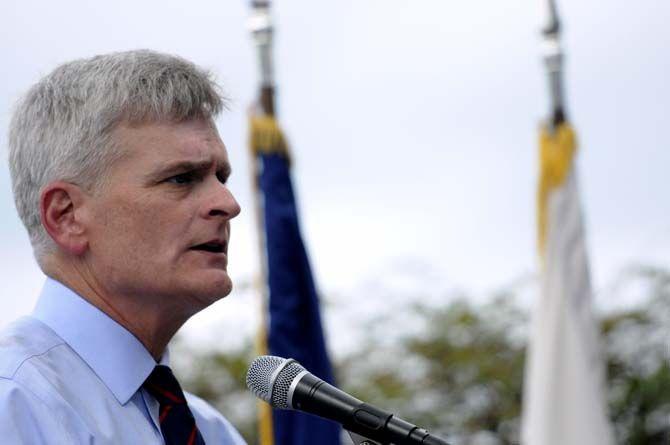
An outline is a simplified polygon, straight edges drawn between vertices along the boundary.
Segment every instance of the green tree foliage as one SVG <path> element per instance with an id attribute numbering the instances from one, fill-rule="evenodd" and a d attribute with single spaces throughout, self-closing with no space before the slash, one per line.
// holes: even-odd
<path id="1" fill-rule="evenodd" d="M 397 319 L 375 320 L 375 326 L 357 349 L 337 362 L 337 375 L 340 386 L 361 399 L 384 408 L 459 444 L 518 444 L 526 336 L 528 315 L 513 304 L 513 293 L 502 293 L 485 304 L 473 304 L 466 298 L 450 299 L 451 303 L 443 307 L 418 305 L 407 309 L 413 316 L 411 323 L 416 329 L 398 325 Z M 667 445 L 670 441 L 670 271 L 652 268 L 634 268 L 626 272 L 616 287 L 632 287 L 645 296 L 639 306 L 601 316 L 602 343 L 606 361 L 609 407 L 618 442 L 627 445 Z M 182 371 L 187 388 L 214 403 L 241 431 L 250 444 L 256 443 L 256 405 L 243 386 L 246 368 L 253 355 L 251 346 L 239 350 L 195 355 Z"/>
<path id="2" fill-rule="evenodd" d="M 670 271 L 649 267 L 635 267 L 625 273 L 622 281 L 628 286 L 636 287 L 638 291 L 649 296 L 648 303 L 643 307 L 606 316 L 601 323 L 602 331 L 607 351 L 607 366 L 610 406 L 610 412 L 616 428 L 617 435 L 622 443 L 633 445 L 670 445 Z"/>
<path id="3" fill-rule="evenodd" d="M 414 307 L 425 328 L 421 331 L 381 350 L 372 345 L 369 349 L 360 351 L 341 368 L 343 386 L 349 391 L 374 404 L 385 407 L 406 419 L 445 436 L 455 437 L 454 442 L 461 443 L 469 437 L 489 432 L 493 436 L 516 437 L 520 405 L 523 370 L 524 346 L 519 337 L 519 327 L 525 323 L 522 313 L 507 303 L 503 296 L 488 304 L 476 307 L 463 300 L 458 300 L 443 308 Z"/>

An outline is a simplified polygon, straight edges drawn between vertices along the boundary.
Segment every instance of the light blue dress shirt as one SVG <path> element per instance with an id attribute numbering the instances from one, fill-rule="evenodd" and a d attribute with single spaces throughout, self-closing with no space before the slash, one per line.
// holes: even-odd
<path id="1" fill-rule="evenodd" d="M 164 444 L 158 419 L 159 403 L 141 387 L 157 363 L 136 337 L 101 311 L 55 280 L 47 279 L 33 314 L 15 321 L 0 333 L 0 444 L 143 444 Z M 207 445 L 245 445 L 244 440 L 222 415 L 199 397 L 186 393 L 187 401 Z M 160 363 L 168 365 L 167 353 Z"/>

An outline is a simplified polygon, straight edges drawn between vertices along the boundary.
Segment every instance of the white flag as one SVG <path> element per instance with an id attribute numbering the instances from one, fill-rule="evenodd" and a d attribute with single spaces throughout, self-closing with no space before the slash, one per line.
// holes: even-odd
<path id="1" fill-rule="evenodd" d="M 609 445 L 614 443 L 612 429 L 606 413 L 606 402 L 603 384 L 603 369 L 596 325 L 591 309 L 591 287 L 576 174 L 573 163 L 576 147 L 574 134 L 569 126 L 562 124 L 551 134 L 545 131 L 540 138 L 541 177 L 538 197 L 539 245 L 542 262 L 541 295 L 533 314 L 525 371 L 521 440 L 524 445 Z"/>

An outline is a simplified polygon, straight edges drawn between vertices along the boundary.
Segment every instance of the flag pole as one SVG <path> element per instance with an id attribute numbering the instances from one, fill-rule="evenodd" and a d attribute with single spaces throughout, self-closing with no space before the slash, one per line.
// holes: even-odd
<path id="1" fill-rule="evenodd" d="M 263 113 L 267 116 L 275 116 L 274 95 L 274 78 L 272 50 L 273 27 L 270 12 L 270 5 L 268 0 L 254 0 L 251 5 L 253 9 L 248 24 L 256 49 L 260 71 L 259 104 Z M 255 284 L 260 300 L 260 327 L 256 341 L 256 349 L 259 354 L 268 354 L 267 336 L 269 297 L 267 282 L 268 277 L 262 199 L 259 185 L 260 171 L 261 166 L 257 154 L 251 149 L 250 175 L 253 195 L 259 265 L 259 270 Z M 271 405 L 258 401 L 258 429 L 260 445 L 273 445 L 274 442 Z"/>
<path id="2" fill-rule="evenodd" d="M 533 311 L 524 376 L 523 406 L 521 425 L 521 443 L 528 445 L 552 445 L 575 444 L 610 445 L 615 442 L 607 413 L 597 327 L 591 311 L 592 290 L 575 163 L 577 152 L 576 136 L 566 116 L 562 82 L 563 54 L 560 42 L 560 27 L 555 0 L 543 0 L 548 7 L 549 20 L 542 32 L 545 50 L 543 56 L 549 80 L 551 108 L 549 117 L 541 129 L 539 140 L 539 173 L 537 194 L 538 236 L 538 251 L 540 258 L 540 298 Z"/>
<path id="3" fill-rule="evenodd" d="M 286 139 L 276 119 L 275 87 L 272 56 L 273 30 L 269 0 L 256 0 L 252 2 L 253 12 L 249 23 L 257 51 L 260 72 L 259 101 L 260 109 L 252 110 L 249 127 L 250 135 L 249 145 L 252 158 L 253 187 L 255 192 L 259 247 L 263 261 L 262 273 L 267 281 L 267 287 L 263 287 L 263 324 L 259 341 L 261 351 L 297 359 L 327 382 L 334 383 L 332 368 L 326 349 L 317 293 L 306 249 L 299 229 L 298 212 L 290 174 L 291 159 Z M 260 408 L 259 431 L 262 445 L 284 445 L 310 443 L 325 445 L 340 445 L 340 427 L 337 423 L 303 413 L 270 409 L 270 405 L 265 404 Z"/>
<path id="4" fill-rule="evenodd" d="M 274 67 L 272 51 L 273 41 L 273 31 L 274 29 L 270 12 L 270 4 L 269 0 L 252 0 L 252 6 L 253 10 L 252 15 L 249 20 L 249 27 L 257 50 L 258 62 L 260 69 L 260 95 L 259 100 L 263 113 L 268 116 L 275 116 L 274 89 Z"/>
<path id="5" fill-rule="evenodd" d="M 564 56 L 560 38 L 561 25 L 558 16 L 556 4 L 555 0 L 547 0 L 548 14 L 548 21 L 542 32 L 544 43 L 544 61 L 547 72 L 549 83 L 551 96 L 550 123 L 549 127 L 553 131 L 559 125 L 567 120 L 563 94 L 563 85 L 562 81 L 563 71 L 563 60 Z"/>

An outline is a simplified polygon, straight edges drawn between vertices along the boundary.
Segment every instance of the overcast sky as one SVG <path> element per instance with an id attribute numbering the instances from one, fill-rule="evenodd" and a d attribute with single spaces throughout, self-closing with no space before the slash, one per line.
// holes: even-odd
<path id="1" fill-rule="evenodd" d="M 458 287 L 482 296 L 536 270 L 535 232 L 536 134 L 539 121 L 547 114 L 548 94 L 538 31 L 543 17 L 541 0 L 484 1 L 388 0 L 288 1 L 275 1 L 276 43 L 275 51 L 279 115 L 294 151 L 294 178 L 300 205 L 303 231 L 320 288 L 327 295 L 355 294 L 372 282 L 415 286 L 419 295 Z M 568 112 L 578 132 L 581 149 L 578 162 L 597 304 L 603 307 L 620 304 L 602 290 L 621 268 L 635 261 L 670 265 L 670 202 L 663 191 L 669 189 L 670 67 L 668 60 L 670 3 L 665 0 L 589 2 L 564 0 L 558 3 L 563 18 Z M 256 92 L 257 66 L 247 27 L 248 3 L 240 0 L 142 1 L 118 0 L 114 2 L 9 0 L 0 3 L 0 59 L 3 65 L 0 86 L 0 245 L 0 281 L 4 288 L 0 300 L 0 325 L 31 309 L 42 282 L 12 200 L 6 160 L 7 127 L 13 102 L 33 83 L 64 61 L 112 51 L 146 48 L 177 54 L 211 70 L 232 99 L 232 107 L 217 122 L 235 170 L 230 184 L 244 210 L 233 224 L 229 269 L 237 282 L 248 282 L 258 267 L 246 141 L 246 111 Z M 230 313 L 240 325 L 254 318 L 250 293 L 238 291 L 198 320 Z M 373 301 L 383 298 L 373 292 L 363 296 Z"/>

